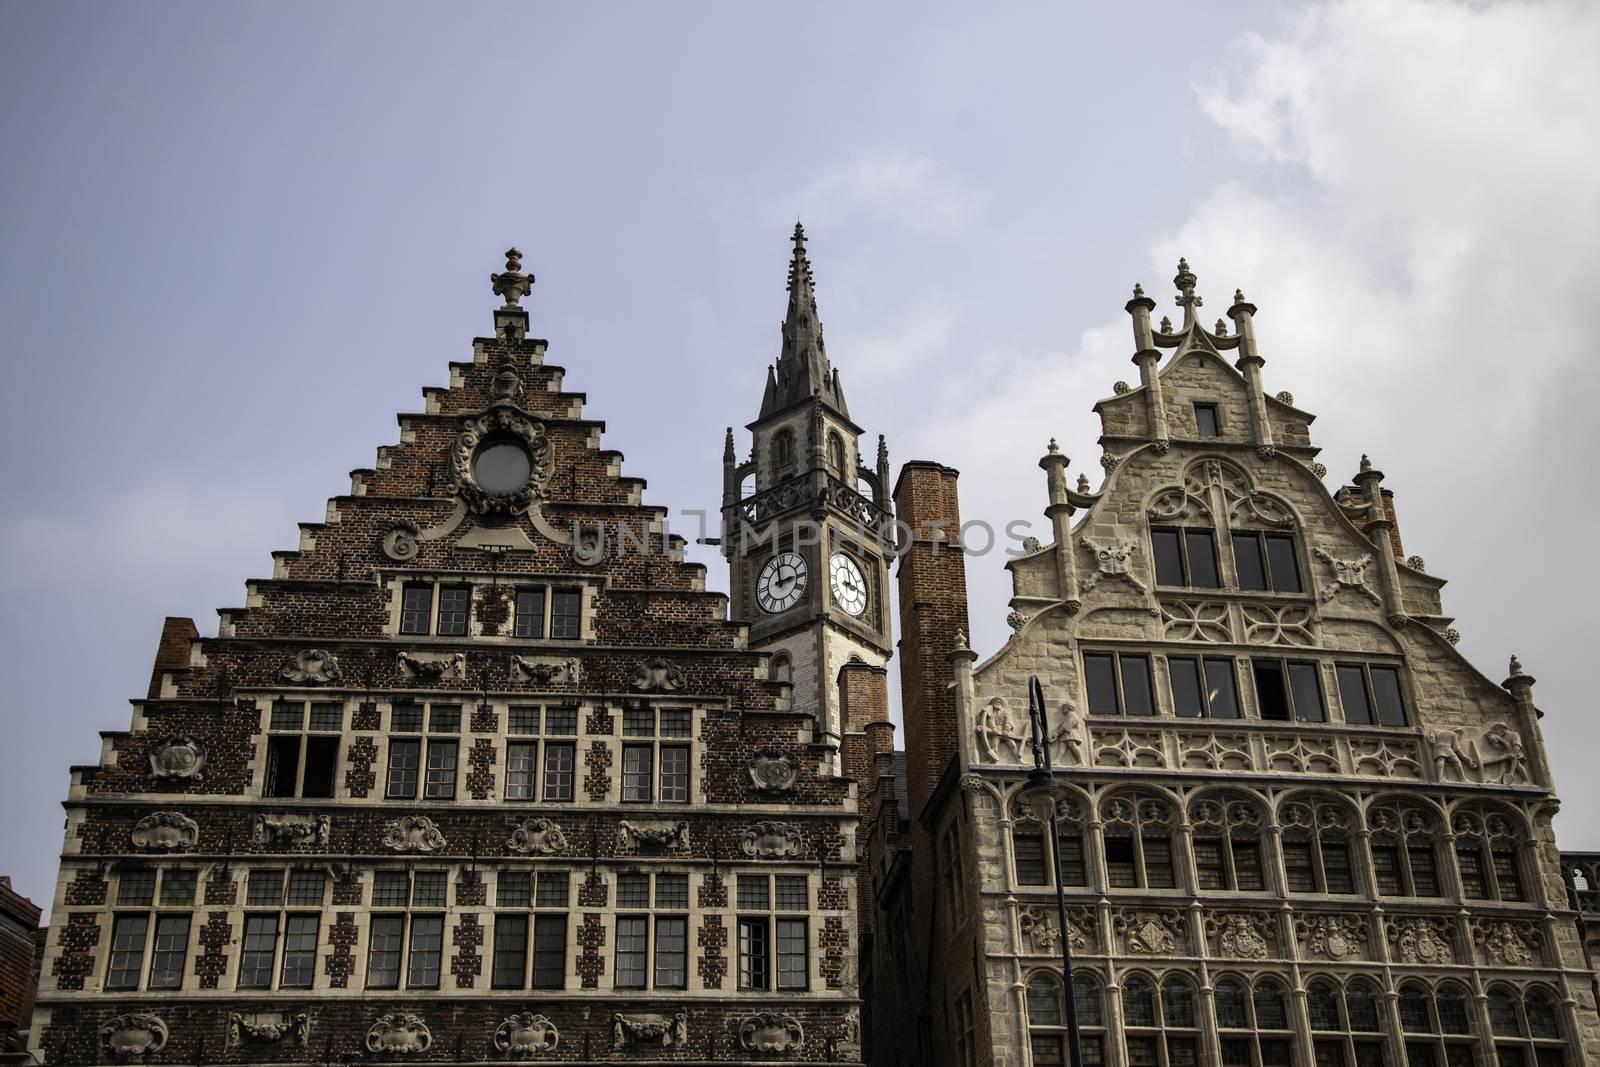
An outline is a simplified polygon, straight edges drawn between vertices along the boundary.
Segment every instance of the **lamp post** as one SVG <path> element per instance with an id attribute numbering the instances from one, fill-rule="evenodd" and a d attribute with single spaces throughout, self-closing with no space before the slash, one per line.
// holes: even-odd
<path id="1" fill-rule="evenodd" d="M 1049 826 L 1054 869 L 1063 969 L 1062 981 L 1071 1067 L 1082 1067 L 1082 1057 L 1073 978 L 1068 919 L 1059 854 L 1058 804 L 1070 794 L 1055 780 L 1046 730 L 1046 715 L 1042 689 L 1037 676 L 1030 676 L 1028 684 L 1028 703 L 1034 766 L 1019 794 L 1019 804 L 1042 824 Z"/>

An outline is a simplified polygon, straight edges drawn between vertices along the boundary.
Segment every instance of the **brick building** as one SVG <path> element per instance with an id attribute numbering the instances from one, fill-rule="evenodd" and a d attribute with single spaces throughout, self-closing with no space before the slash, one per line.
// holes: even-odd
<path id="1" fill-rule="evenodd" d="M 1250 305 L 1240 293 L 1212 330 L 1200 324 L 1194 274 L 1179 263 L 1180 326 L 1150 320 L 1156 304 L 1137 288 L 1130 303 L 1139 381 L 1098 402 L 1105 479 L 1068 486 L 1066 458 L 1052 445 L 1044 456 L 1049 544 L 1030 539 L 1013 560 L 1012 637 L 983 662 L 968 646 L 956 471 L 926 462 L 906 465 L 894 494 L 897 517 L 913 536 L 899 568 L 909 854 L 869 834 L 874 899 L 873 997 L 895 996 L 896 1010 L 869 1015 L 874 1064 L 1039 1067 L 1066 1062 L 1061 937 L 1069 939 L 1086 1063 L 1126 1067 L 1491 1067 L 1571 1067 L 1600 1061 L 1594 986 L 1550 825 L 1557 804 L 1532 695 L 1534 681 L 1515 660 L 1499 685 L 1460 656 L 1437 578 L 1403 550 L 1393 497 L 1370 462 L 1330 491 L 1305 412 L 1288 393 L 1267 393 Z M 1028 677 L 1041 679 L 1046 705 L 1042 732 L 1063 789 L 1056 841 L 1018 800 L 1032 766 Z M 1056 877 L 1069 899 L 1067 931 L 1056 919 Z"/>
<path id="2" fill-rule="evenodd" d="M 877 559 L 855 554 L 845 618 L 812 597 L 802 628 L 761 630 L 743 599 L 733 618 L 643 493 L 546 350 L 519 303 L 533 285 L 514 250 L 491 284 L 505 303 L 444 387 L 423 389 L 423 410 L 399 415 L 399 444 L 384 446 L 291 550 L 274 553 L 271 576 L 247 582 L 243 606 L 221 610 L 217 637 L 201 637 L 188 619 L 168 619 L 130 730 L 105 733 L 99 764 L 72 769 L 66 837 L 30 1046 L 43 1063 L 475 1062 L 513 1058 L 582 1063 L 860 1062 L 856 968 L 856 787 L 837 772 L 851 743 L 839 707 L 873 705 L 870 683 L 842 696 L 826 676 L 855 654 L 860 672 L 880 678 L 888 621 Z M 785 333 L 783 384 L 757 435 L 800 412 L 827 433 L 789 461 L 794 475 L 829 487 L 835 513 L 882 512 L 881 490 L 856 496 L 855 435 L 816 336 Z M 802 244 L 796 243 L 804 310 L 815 320 Z"/>
<path id="3" fill-rule="evenodd" d="M 10 877 L 0 876 L 0 1063 L 6 1063 L 22 1051 L 21 1032 L 26 1030 L 31 1019 L 38 977 L 37 940 L 41 909 L 13 890 Z"/>

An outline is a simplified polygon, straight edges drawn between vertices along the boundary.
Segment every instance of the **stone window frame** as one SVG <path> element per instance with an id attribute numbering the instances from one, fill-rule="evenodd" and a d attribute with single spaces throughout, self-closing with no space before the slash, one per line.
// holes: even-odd
<path id="1" fill-rule="evenodd" d="M 262 797 L 313 799 L 336 799 L 340 791 L 343 748 L 342 740 L 349 714 L 348 701 L 341 699 L 310 700 L 292 695 L 273 697 L 264 703 L 262 780 L 260 788 Z M 278 739 L 296 738 L 295 755 L 296 765 L 294 789 L 289 792 L 270 792 L 275 783 L 273 769 L 283 757 L 284 746 Z M 318 742 L 327 766 L 328 788 L 327 793 L 309 794 L 305 792 L 306 772 L 312 761 L 311 754 L 313 741 Z M 333 707 L 339 708 L 338 723 L 332 726 L 317 721 L 319 708 L 324 714 Z M 297 704 L 300 710 L 297 724 L 290 727 L 282 713 Z"/>
<path id="2" fill-rule="evenodd" d="M 1193 976 L 1175 969 L 1159 973 L 1139 968 L 1121 976 L 1119 997 L 1122 1009 L 1123 1038 L 1126 1062 L 1133 1062 L 1131 1049 L 1134 1041 L 1148 1042 L 1156 1056 L 1151 1062 L 1164 1067 L 1173 1067 L 1204 1062 L 1202 1051 L 1205 1041 L 1200 1012 L 1201 997 Z M 1130 993 L 1147 986 L 1150 994 L 1151 1022 L 1133 1022 Z M 1190 1051 L 1174 1055 L 1174 1050 L 1185 1047 Z"/>
<path id="3" fill-rule="evenodd" d="M 1522 818 L 1513 811 L 1488 801 L 1466 801 L 1453 808 L 1450 819 L 1452 845 L 1451 854 L 1463 900 L 1540 905 L 1537 877 L 1530 878 L 1530 866 L 1536 873 L 1538 864 L 1529 862 L 1532 839 Z M 1473 855 L 1485 890 L 1480 894 L 1469 893 L 1463 854 Z M 1508 871 L 1503 867 L 1509 867 L 1510 880 L 1514 878 L 1516 893 L 1507 893 Z"/>
<path id="4" fill-rule="evenodd" d="M 105 991 L 134 992 L 145 990 L 179 991 L 184 987 L 188 975 L 187 958 L 195 927 L 194 919 L 199 889 L 198 868 L 172 865 L 152 866 L 137 862 L 118 866 L 116 894 L 112 896 L 111 935 L 107 948 L 102 987 Z M 116 966 L 118 932 L 132 930 L 139 921 L 143 924 L 131 962 L 134 980 L 113 982 L 113 976 L 130 968 Z M 182 944 L 173 950 L 158 948 L 163 920 L 185 919 Z M 176 980 L 166 984 L 154 985 L 158 954 L 173 956 L 177 961 Z M 167 883 L 172 874 L 182 872 L 188 887 L 187 900 L 170 901 Z M 150 875 L 148 897 L 140 890 L 136 897 L 129 875 Z"/>
<path id="5" fill-rule="evenodd" d="M 1131 720 L 1154 719 L 1160 715 L 1154 679 L 1154 666 L 1155 654 L 1143 648 L 1135 649 L 1097 645 L 1089 648 L 1080 647 L 1078 654 L 1080 661 L 1080 675 L 1084 680 L 1085 707 L 1090 715 L 1104 718 L 1113 716 Z M 1095 708 L 1089 699 L 1088 684 L 1088 664 L 1090 657 L 1108 657 L 1112 660 L 1113 680 L 1117 706 L 1115 711 Z M 1127 693 L 1123 663 L 1123 659 L 1139 659 L 1144 661 L 1150 708 L 1148 713 L 1127 711 Z"/>
<path id="6" fill-rule="evenodd" d="M 1059 970 L 1045 967 L 1030 971 L 1023 976 L 1024 1000 L 1031 1062 L 1042 1067 L 1067 1064 L 1068 1059 L 1066 1048 L 1067 1033 L 1064 993 Z M 1087 1063 L 1108 1063 L 1106 1052 L 1108 1036 L 1104 985 L 1098 973 L 1086 968 L 1073 970 L 1074 991 L 1081 1041 Z M 1041 1049 L 1054 1058 L 1040 1058 Z"/>
<path id="7" fill-rule="evenodd" d="M 509 804 L 572 803 L 576 795 L 578 780 L 578 746 L 581 727 L 582 705 L 574 700 L 529 701 L 513 700 L 506 703 L 504 742 L 504 802 Z M 529 796 L 511 796 L 512 774 L 510 763 L 513 745 L 534 747 L 534 778 Z M 564 795 L 550 795 L 551 755 L 562 751 L 568 755 Z M 537 722 L 533 729 L 513 727 L 514 712 L 534 710 Z M 551 724 L 552 712 L 571 712 L 571 732 L 563 727 L 553 728 Z"/>
<path id="8" fill-rule="evenodd" d="M 1197 648 L 1196 650 L 1179 652 L 1167 651 L 1161 656 L 1165 663 L 1172 718 L 1199 721 L 1239 722 L 1245 718 L 1240 675 L 1240 657 L 1230 654 L 1207 654 Z M 1190 661 L 1195 665 L 1200 699 L 1203 705 L 1199 715 L 1188 715 L 1179 711 L 1177 688 L 1172 667 L 1173 660 Z M 1213 687 L 1210 669 L 1213 664 L 1223 664 L 1231 679 L 1234 716 L 1215 714 L 1214 701 L 1210 694 Z M 1156 716 L 1163 714 L 1158 706 Z"/>
<path id="9" fill-rule="evenodd" d="M 442 866 L 407 866 L 379 866 L 372 868 L 373 886 L 367 918 L 366 965 L 363 974 L 363 988 L 367 990 L 442 990 L 445 967 L 445 935 L 448 924 L 449 904 L 449 868 Z M 395 984 L 374 984 L 372 980 L 373 955 L 375 948 L 374 932 L 377 922 L 393 923 L 397 918 L 399 922 L 400 949 L 396 967 Z M 414 940 L 418 919 L 439 922 L 438 947 L 432 950 L 435 960 L 435 979 L 432 984 L 412 982 L 416 951 Z M 380 902 L 377 895 L 377 884 L 379 873 L 405 873 L 407 884 L 406 902 L 402 904 Z M 415 897 L 415 883 L 417 874 L 437 875 L 444 886 L 444 899 L 436 904 L 431 902 L 418 906 Z"/>
<path id="10" fill-rule="evenodd" d="M 1475 1000 L 1471 989 L 1458 979 L 1444 979 L 1432 984 L 1418 977 L 1408 977 L 1396 984 L 1396 1010 L 1400 1023 L 1400 1040 L 1402 1056 L 1408 1056 L 1413 1045 L 1427 1047 L 1440 1067 L 1451 1062 L 1448 1050 L 1450 1046 L 1464 1046 L 1474 1055 L 1483 1048 L 1482 1023 L 1473 1007 Z M 1459 1010 L 1464 1029 L 1449 1023 L 1439 1009 L 1441 994 L 1449 994 L 1451 1001 L 1459 1001 Z M 1426 1018 L 1425 1029 L 1416 1028 L 1415 1022 L 1418 1009 Z"/>
<path id="11" fill-rule="evenodd" d="M 435 701 L 408 698 L 389 701 L 388 715 L 389 729 L 385 732 L 383 796 L 385 800 L 430 801 L 453 801 L 459 799 L 463 759 L 460 713 L 463 704 L 458 693 L 450 699 Z M 394 792 L 394 760 L 396 743 L 416 745 L 417 761 L 410 793 Z M 455 753 L 449 794 L 429 792 L 436 785 L 428 780 L 431 773 L 445 769 L 433 767 L 433 753 L 436 747 L 442 752 L 452 746 Z M 423 714 L 416 727 L 396 728 L 396 710 L 401 707 L 422 709 Z M 455 730 L 435 729 L 435 707 L 442 710 L 454 708 L 457 713 Z"/>
<path id="12" fill-rule="evenodd" d="M 1280 974 L 1250 975 L 1229 971 L 1213 980 L 1213 1024 L 1218 1035 L 1219 1063 L 1223 1067 L 1251 1067 L 1258 1064 L 1293 1064 L 1299 1062 L 1300 1037 L 1297 1025 L 1297 1000 Z M 1276 994 L 1284 1022 L 1283 1027 L 1263 1025 L 1263 992 L 1269 990 Z M 1233 1007 L 1229 1006 L 1226 1020 L 1230 1025 L 1224 1025 L 1224 988 L 1238 989 L 1242 995 L 1238 1005 L 1244 1011 L 1242 1017 L 1231 1014 Z M 1275 1058 L 1279 1049 L 1286 1055 L 1268 1061 L 1263 1054 L 1263 1041 L 1271 1041 Z M 1238 1018 L 1244 1018 L 1243 1026 L 1235 1024 Z"/>
<path id="13" fill-rule="evenodd" d="M 391 636 L 412 639 L 425 638 L 448 642 L 485 639 L 521 645 L 531 643 L 565 646 L 592 638 L 593 602 L 596 591 L 595 580 L 579 576 L 485 575 L 475 573 L 425 572 L 391 572 L 385 579 L 391 595 L 390 619 L 385 631 Z M 460 633 L 440 633 L 439 619 L 442 608 L 441 590 L 463 588 L 467 590 L 465 630 Z M 517 636 L 518 620 L 516 610 L 517 594 L 537 589 L 543 591 L 539 636 Z M 488 590 L 506 590 L 512 599 L 507 619 L 500 625 L 498 633 L 485 633 L 477 610 Z M 426 621 L 425 629 L 407 623 L 407 598 L 410 591 L 428 590 L 428 609 L 422 614 Z M 558 600 L 568 596 L 575 613 L 560 612 L 561 616 L 573 618 L 576 624 L 572 631 L 555 634 Z"/>
<path id="14" fill-rule="evenodd" d="M 612 915 L 613 935 L 613 989 L 639 991 L 659 990 L 682 991 L 687 989 L 691 969 L 690 948 L 691 900 L 690 891 L 691 871 L 676 867 L 619 870 L 613 875 L 615 908 Z M 619 985 L 622 972 L 621 956 L 623 944 L 620 925 L 624 920 L 643 923 L 642 984 Z M 681 977 L 678 981 L 662 982 L 661 947 L 664 923 L 680 923 L 682 945 L 676 951 Z M 645 903 L 624 902 L 623 878 L 644 878 Z M 663 876 L 681 880 L 683 897 L 662 902 L 661 881 Z"/>
<path id="15" fill-rule="evenodd" d="M 1181 869 L 1190 859 L 1179 845 L 1180 807 L 1178 801 L 1150 790 L 1134 787 L 1113 790 L 1099 799 L 1102 828 L 1100 838 L 1108 891 L 1186 895 L 1190 872 Z M 1129 838 L 1134 885 L 1113 884 L 1110 841 Z M 1152 844 L 1165 839 L 1171 876 L 1171 885 L 1151 885 L 1149 852 Z M 1128 826 L 1130 832 L 1122 833 L 1113 828 Z"/>
<path id="16" fill-rule="evenodd" d="M 1385 898 L 1449 899 L 1452 889 L 1445 878 L 1451 869 L 1446 866 L 1444 820 L 1438 810 L 1413 798 L 1392 796 L 1384 796 L 1368 807 L 1367 859 L 1372 877 L 1373 898 L 1381 902 Z M 1394 868 L 1399 887 L 1398 891 L 1385 891 L 1382 887 L 1378 857 L 1380 848 L 1394 851 Z M 1438 890 L 1435 894 L 1418 892 L 1418 860 L 1424 853 L 1431 858 L 1431 874 Z"/>
<path id="17" fill-rule="evenodd" d="M 1266 723 L 1284 723 L 1294 726 L 1327 726 L 1331 720 L 1331 701 L 1321 658 L 1304 656 L 1303 651 L 1289 654 L 1252 654 L 1248 660 L 1248 675 L 1254 700 L 1255 721 Z M 1277 670 L 1281 682 L 1287 718 L 1268 718 L 1263 713 L 1262 687 L 1259 672 L 1263 665 L 1269 665 Z M 1300 701 L 1301 694 L 1296 693 L 1295 668 L 1311 668 L 1309 675 L 1316 685 L 1318 718 L 1306 718 L 1301 714 Z"/>
<path id="18" fill-rule="evenodd" d="M 1561 995 L 1547 984 L 1536 982 L 1520 987 L 1505 980 L 1490 984 L 1486 991 L 1485 1010 L 1489 1023 L 1489 1034 L 1499 1063 L 1508 1063 L 1503 1054 L 1508 1051 L 1520 1052 L 1522 1067 L 1564 1067 L 1573 1061 L 1567 1055 L 1571 1050 L 1565 1031 Z M 1530 1008 L 1533 1003 L 1542 1003 L 1541 1015 L 1548 1019 L 1548 1026 L 1537 1026 L 1543 1032 L 1535 1034 L 1536 1018 Z"/>
<path id="19" fill-rule="evenodd" d="M 672 808 L 693 803 L 697 783 L 695 755 L 703 721 L 703 710 L 697 705 L 669 700 L 624 699 L 615 713 L 619 732 L 618 750 L 617 799 L 624 805 L 661 805 Z M 645 794 L 629 796 L 629 776 L 639 774 L 629 767 L 630 754 L 648 753 L 647 786 Z M 674 760 L 681 759 L 683 763 L 681 775 L 673 775 L 673 798 L 667 798 L 664 753 L 672 753 Z M 648 733 L 630 732 L 630 720 L 634 722 L 645 712 L 650 716 L 650 729 Z M 666 717 L 673 716 L 673 726 L 669 731 Z M 686 732 L 678 724 L 686 721 Z M 681 797 L 677 784 L 681 779 Z"/>
<path id="20" fill-rule="evenodd" d="M 537 869 L 504 867 L 497 870 L 493 907 L 494 926 L 490 938 L 490 988 L 498 990 L 560 991 L 567 987 L 568 969 L 571 960 L 573 884 L 577 881 L 575 870 L 565 868 L 550 868 L 541 864 Z M 522 936 L 522 971 L 520 985 L 503 985 L 498 980 L 498 969 L 502 918 L 517 917 L 525 920 Z M 559 923 L 561 935 L 561 962 L 558 981 L 540 983 L 540 951 L 539 944 L 542 930 L 554 930 Z M 525 876 L 528 880 L 526 895 L 519 901 L 510 901 L 503 882 L 507 875 Z M 559 885 L 563 888 L 558 901 L 553 892 L 546 893 L 546 885 Z"/>
<path id="21" fill-rule="evenodd" d="M 810 921 L 818 914 L 815 904 L 817 887 L 810 872 L 768 868 L 737 869 L 732 872 L 734 889 L 733 900 L 735 915 L 736 988 L 739 992 L 806 993 L 815 987 L 817 978 L 813 971 L 822 956 L 813 942 L 821 925 Z M 805 980 L 800 984 L 783 985 L 779 930 L 779 923 L 801 923 L 804 948 L 801 971 Z M 747 925 L 758 925 L 764 932 L 764 985 L 747 984 L 747 948 L 745 934 Z M 805 886 L 806 904 L 804 908 L 779 908 L 778 878 L 802 880 Z M 747 880 L 764 879 L 766 884 L 764 903 L 748 900 L 742 891 Z"/>
<path id="22" fill-rule="evenodd" d="M 1196 589 L 1236 597 L 1263 597 L 1276 603 L 1314 601 L 1309 576 L 1314 574 L 1308 554 L 1307 524 L 1298 510 L 1276 494 L 1258 488 L 1249 473 L 1230 457 L 1213 454 L 1200 456 L 1187 463 L 1175 483 L 1163 484 L 1146 497 L 1140 534 L 1149 562 L 1151 585 L 1158 592 Z M 1240 582 L 1233 536 L 1237 534 L 1280 535 L 1293 541 L 1293 553 L 1302 588 L 1295 592 L 1247 589 Z M 1187 544 L 1183 536 L 1178 537 L 1185 559 L 1185 586 L 1169 586 L 1158 581 L 1153 531 L 1162 529 L 1180 532 L 1205 530 L 1211 534 L 1218 574 L 1217 587 L 1188 585 Z M 1229 495 L 1204 472 L 1207 464 L 1217 463 L 1244 485 L 1244 499 Z M 1259 497 L 1288 516 L 1280 523 L 1256 507 Z M 1169 505 L 1158 505 L 1157 501 L 1170 494 L 1178 494 Z M 1235 526 L 1235 511 L 1243 514 L 1241 525 Z M 1251 525 L 1251 517 L 1265 525 Z"/>
<path id="23" fill-rule="evenodd" d="M 1282 797 L 1278 803 L 1279 847 L 1283 857 L 1286 896 L 1306 897 L 1320 895 L 1344 899 L 1363 896 L 1377 899 L 1376 889 L 1360 862 L 1357 849 L 1360 837 L 1361 814 L 1350 799 L 1339 794 L 1313 790 L 1299 790 Z M 1298 889 L 1290 884 L 1289 846 L 1304 844 L 1309 848 L 1313 889 Z M 1330 845 L 1342 845 L 1352 888 L 1346 891 L 1330 890 L 1328 851 Z"/>
<path id="24" fill-rule="evenodd" d="M 1366 659 L 1354 659 L 1347 655 L 1335 655 L 1330 661 L 1334 676 L 1333 691 L 1337 693 L 1341 720 L 1348 725 L 1369 729 L 1410 729 L 1414 727 L 1412 706 L 1406 695 L 1405 665 L 1403 661 L 1391 662 Z M 1400 722 L 1385 722 L 1377 687 L 1373 681 L 1374 670 L 1390 671 L 1394 676 L 1396 697 L 1399 704 Z M 1362 677 L 1362 698 L 1366 704 L 1370 722 L 1363 723 L 1352 720 L 1346 698 L 1346 675 L 1340 671 L 1358 670 Z"/>
<path id="25" fill-rule="evenodd" d="M 239 949 L 235 963 L 235 989 L 242 990 L 312 989 L 315 984 L 322 941 L 321 920 L 328 896 L 329 879 L 325 868 L 304 866 L 252 865 L 247 869 L 240 927 Z M 247 945 L 251 920 L 273 919 L 273 941 L 267 982 L 245 984 Z M 300 959 L 305 979 L 292 982 L 286 980 L 290 963 L 290 937 L 302 939 L 295 953 Z M 319 890 L 314 901 L 303 896 L 307 879 L 299 878 L 302 896 L 295 898 L 297 876 L 318 874 Z M 265 892 L 272 887 L 264 876 L 258 884 L 257 875 L 275 876 L 275 891 L 268 897 Z M 303 939 L 309 934 L 311 939 L 308 947 Z"/>
<path id="26" fill-rule="evenodd" d="M 1211 441 L 1225 436 L 1224 407 L 1219 401 L 1213 400 L 1191 402 L 1191 414 L 1194 423 L 1196 439 Z M 1199 414 L 1202 409 L 1209 410 L 1212 416 L 1212 427 L 1215 432 L 1210 434 L 1204 433 L 1200 421 Z"/>
<path id="27" fill-rule="evenodd" d="M 1012 852 L 1010 873 L 1014 890 L 1026 891 L 1053 888 L 1057 874 L 1064 864 L 1060 852 L 1049 847 L 1048 825 L 1040 822 L 1017 804 L 1014 795 L 1012 800 L 1011 843 Z M 1076 880 L 1063 882 L 1068 889 L 1090 889 L 1094 886 L 1095 874 L 1091 856 L 1092 839 L 1086 813 L 1088 809 L 1083 797 L 1075 792 L 1072 796 L 1057 805 L 1059 840 L 1075 841 L 1077 854 L 1071 868 L 1079 873 Z M 1022 866 L 1017 849 L 1018 839 L 1037 840 L 1043 881 L 1026 883 L 1021 877 Z"/>
<path id="28" fill-rule="evenodd" d="M 1212 788 L 1188 797 L 1187 810 L 1191 831 L 1189 835 L 1196 893 L 1249 893 L 1270 894 L 1276 891 L 1269 873 L 1274 858 L 1270 855 L 1268 804 L 1263 798 L 1239 791 Z M 1215 865 L 1200 863 L 1200 844 L 1217 841 L 1222 885 L 1202 885 L 1202 871 Z M 1255 853 L 1255 875 L 1260 884 L 1252 887 L 1241 887 L 1241 872 L 1249 873 L 1249 864 L 1241 864 L 1241 856 L 1248 856 L 1245 845 L 1253 845 Z"/>
<path id="29" fill-rule="evenodd" d="M 1376 1050 L 1379 1062 L 1386 1062 L 1390 1038 L 1387 1000 L 1380 985 L 1373 977 L 1365 975 L 1347 975 L 1342 978 L 1327 974 L 1315 974 L 1305 980 L 1308 1029 L 1311 1034 L 1313 1060 L 1319 1047 L 1338 1044 L 1342 1063 L 1356 1065 L 1373 1061 L 1360 1058 Z M 1358 994 L 1370 998 L 1373 1028 L 1358 1028 L 1353 1024 L 1351 1007 Z M 1332 1008 L 1334 1026 L 1319 1026 L 1317 999 L 1327 995 L 1326 1006 Z"/>

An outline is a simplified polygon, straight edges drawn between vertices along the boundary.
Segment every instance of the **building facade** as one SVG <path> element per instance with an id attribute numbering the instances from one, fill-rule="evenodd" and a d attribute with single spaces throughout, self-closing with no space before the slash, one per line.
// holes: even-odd
<path id="1" fill-rule="evenodd" d="M 37 940 L 41 911 L 33 902 L 15 892 L 8 876 L 0 876 L 0 1063 L 26 1062 L 25 1037 L 31 1019 L 38 978 Z"/>
<path id="2" fill-rule="evenodd" d="M 134 701 L 132 729 L 104 734 L 99 764 L 72 769 L 64 848 L 30 1050 L 44 1064 L 547 1061 L 574 1063 L 860 1062 L 856 968 L 856 789 L 838 773 L 840 726 L 816 686 L 799 702 L 792 671 L 776 678 L 771 661 L 792 635 L 769 630 L 752 645 L 754 612 L 712 592 L 622 461 L 529 329 L 521 301 L 534 285 L 514 250 L 491 286 L 504 301 L 468 361 L 451 363 L 448 387 L 423 389 L 424 409 L 399 416 L 400 433 L 301 536 L 204 638 L 187 618 L 167 620 L 148 693 Z M 820 408 L 784 392 L 768 422 L 803 409 L 855 471 L 855 439 L 833 377 Z M 881 602 L 839 620 L 813 603 L 805 616 L 883 654 Z"/>
<path id="3" fill-rule="evenodd" d="M 1068 482 L 1068 460 L 1052 444 L 1042 459 L 1051 537 L 1013 558 L 1012 638 L 983 662 L 967 645 L 963 561 L 948 545 L 960 524 L 955 471 L 933 464 L 907 464 L 894 493 L 898 520 L 913 532 L 899 571 L 911 871 L 893 883 L 875 866 L 876 923 L 902 965 L 908 1005 L 895 1020 L 873 1019 L 875 1063 L 1045 1067 L 1067 1061 L 1061 937 L 1070 945 L 1085 1063 L 1133 1067 L 1558 1067 L 1600 1062 L 1594 987 L 1550 824 L 1557 805 L 1528 675 L 1514 659 L 1498 685 L 1459 655 L 1437 578 L 1403 550 L 1393 496 L 1369 461 L 1330 491 L 1309 432 L 1313 415 L 1264 386 L 1251 306 L 1240 293 L 1212 329 L 1199 322 L 1195 275 L 1181 262 L 1175 282 L 1183 321 L 1151 323 L 1156 304 L 1137 287 L 1130 303 L 1139 380 L 1099 402 L 1104 480 Z M 1027 695 L 1030 675 L 1041 679 L 1046 704 L 1042 735 L 1065 790 L 1054 842 L 1018 799 L 1033 758 Z M 1057 923 L 1055 878 L 1068 896 L 1068 930 Z"/>

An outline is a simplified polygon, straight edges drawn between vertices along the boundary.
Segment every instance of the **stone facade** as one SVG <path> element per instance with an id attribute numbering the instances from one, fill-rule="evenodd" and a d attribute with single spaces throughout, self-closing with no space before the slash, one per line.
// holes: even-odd
<path id="1" fill-rule="evenodd" d="M 30 1045 L 48 1064 L 548 1060 L 572 1063 L 856 1061 L 856 788 L 835 773 L 836 749 L 817 743 L 818 703 L 798 703 L 695 564 L 603 437 L 519 305 L 533 284 L 514 252 L 493 281 L 495 330 L 400 422 L 400 434 L 300 536 L 220 619 L 217 637 L 201 637 L 188 619 L 169 619 L 130 730 L 106 733 L 98 765 L 72 769 L 65 844 Z"/>
<path id="2" fill-rule="evenodd" d="M 1068 487 L 1066 458 L 1052 445 L 1042 459 L 1053 538 L 1013 559 L 1012 639 L 981 662 L 968 646 L 959 554 L 932 552 L 958 521 L 953 470 L 907 466 L 895 503 L 914 540 L 900 567 L 911 870 L 872 866 L 878 928 L 909 922 L 895 980 L 908 991 L 896 1021 L 874 1028 L 873 1063 L 1036 1066 L 1066 1062 L 1061 947 L 1070 946 L 1087 1064 L 1146 1065 L 1578 1064 L 1600 1062 L 1600 1017 L 1550 821 L 1557 805 L 1528 675 L 1515 660 L 1499 685 L 1460 656 L 1439 596 L 1444 582 L 1404 553 L 1383 475 L 1364 459 L 1350 483 L 1329 490 L 1308 431 L 1313 417 L 1285 393 L 1266 393 L 1250 305 L 1240 293 L 1213 330 L 1200 325 L 1194 275 L 1179 264 L 1180 327 L 1150 323 L 1155 304 L 1138 289 L 1130 303 L 1140 381 L 1099 402 L 1105 478 Z M 1043 684 L 1043 737 L 1062 789 L 1057 844 L 1018 798 L 1033 759 L 1028 678 Z M 1057 919 L 1053 868 L 1066 889 L 1068 930 Z"/>

